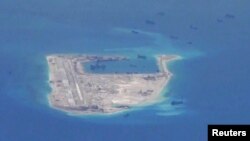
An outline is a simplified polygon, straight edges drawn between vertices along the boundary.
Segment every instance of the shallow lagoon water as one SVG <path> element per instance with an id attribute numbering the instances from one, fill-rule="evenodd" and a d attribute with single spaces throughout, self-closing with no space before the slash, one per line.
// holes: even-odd
<path id="1" fill-rule="evenodd" d="M 126 60 L 116 61 L 100 61 L 88 62 L 84 64 L 84 69 L 86 72 L 93 73 L 99 73 L 106 74 L 117 73 L 121 74 L 132 73 L 155 73 L 159 72 L 159 69 L 157 65 L 156 59 L 151 57 L 152 58 L 148 58 L 147 56 L 144 56 L 147 58 L 143 59 L 137 58 L 130 59 L 132 58 L 127 58 Z"/>
<path id="2" fill-rule="evenodd" d="M 231 0 L 211 1 L 189 0 L 191 1 L 180 0 L 134 1 L 130 0 L 122 1 L 108 0 L 104 2 L 100 1 L 68 1 L 64 0 L 46 1 L 12 1 L 2 0 L 0 7 L 1 11 L 0 18 L 0 66 L 0 85 L 0 141 L 9 141 L 31 140 L 40 141 L 52 141 L 56 140 L 67 141 L 91 140 L 89 141 L 112 140 L 176 141 L 183 140 L 191 141 L 198 140 L 206 140 L 207 124 L 212 123 L 250 123 L 249 104 L 249 86 L 250 79 L 248 74 L 250 70 L 249 61 L 249 50 L 250 23 L 248 11 L 250 3 L 246 0 L 238 1 Z M 169 68 L 174 75 L 167 88 L 165 102 L 129 112 L 129 116 L 125 116 L 126 113 L 118 115 L 101 117 L 100 116 L 88 117 L 70 116 L 62 112 L 52 109 L 48 106 L 47 99 L 50 89 L 48 82 L 48 71 L 45 56 L 53 53 L 77 53 L 107 55 L 116 54 L 131 56 L 142 54 L 149 56 L 157 54 L 174 54 L 181 55 L 183 59 L 170 64 Z M 184 105 L 180 107 L 173 107 L 169 104 L 173 99 L 184 100 Z M 225 18 L 227 13 L 235 15 L 234 19 Z M 153 21 L 154 25 L 145 24 L 146 20 Z M 190 29 L 190 25 L 197 27 L 197 31 Z M 137 30 L 139 34 L 130 33 L 131 30 Z M 163 16 L 159 16 L 158 12 L 164 12 Z M 216 22 L 221 18 L 224 22 Z M 186 42 L 192 41 L 191 45 Z"/>

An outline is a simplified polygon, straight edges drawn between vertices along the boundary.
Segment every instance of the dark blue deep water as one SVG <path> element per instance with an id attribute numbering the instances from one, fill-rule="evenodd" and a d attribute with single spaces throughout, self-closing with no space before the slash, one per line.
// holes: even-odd
<path id="1" fill-rule="evenodd" d="M 250 124 L 250 91 L 249 87 L 250 81 L 250 45 L 250 16 L 249 12 L 250 6 L 250 0 L 142 0 L 36 0 L 0 0 L 0 141 L 206 141 L 207 124 L 225 123 L 236 124 Z M 117 54 L 133 57 L 140 53 L 149 56 L 153 56 L 157 54 L 177 54 L 183 58 L 168 65 L 174 75 L 167 88 L 164 101 L 158 104 L 135 110 L 125 114 L 101 117 L 94 116 L 90 117 L 81 117 L 71 116 L 59 111 L 49 108 L 47 101 L 47 96 L 51 90 L 48 84 L 48 68 L 44 56 L 56 53 L 78 53 L 103 55 Z M 171 106 L 171 100 L 184 100 L 183 106 Z M 152 68 L 145 67 L 142 72 Z"/>

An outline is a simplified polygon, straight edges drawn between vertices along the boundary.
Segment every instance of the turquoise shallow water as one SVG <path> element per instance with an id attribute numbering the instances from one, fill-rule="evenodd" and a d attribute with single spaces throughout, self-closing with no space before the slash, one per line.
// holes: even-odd
<path id="1" fill-rule="evenodd" d="M 207 124 L 212 123 L 250 123 L 249 104 L 249 86 L 250 78 L 248 73 L 250 69 L 249 60 L 249 47 L 250 23 L 248 11 L 250 3 L 246 0 L 238 1 L 231 0 L 209 1 L 192 0 L 188 1 L 182 0 L 131 1 L 133 0 L 119 1 L 112 0 L 102 1 L 77 0 L 73 1 L 60 0 L 48 1 L 33 1 L 29 0 L 21 1 L 13 1 L 1 0 L 0 5 L 0 80 L 0 141 L 18 141 L 22 140 L 41 141 L 52 141 L 56 140 L 65 141 L 76 141 L 83 140 L 92 141 L 111 140 L 149 141 L 153 140 L 160 141 L 177 141 L 181 140 L 194 141 L 206 140 Z M 182 56 L 182 60 L 175 61 L 169 65 L 170 71 L 174 74 L 167 88 L 166 95 L 166 100 L 161 103 L 132 111 L 127 116 L 125 112 L 119 115 L 102 117 L 98 116 L 88 117 L 82 117 L 70 116 L 62 112 L 52 109 L 48 106 L 47 99 L 50 89 L 48 82 L 48 68 L 44 56 L 55 53 L 76 53 L 106 55 L 118 54 L 134 57 L 138 54 L 144 54 L 148 56 L 153 56 L 157 54 L 176 54 Z M 180 106 L 171 106 L 171 100 L 183 100 L 184 104 Z M 225 14 L 232 14 L 236 18 L 227 18 Z M 145 67 L 142 71 L 153 69 Z"/>

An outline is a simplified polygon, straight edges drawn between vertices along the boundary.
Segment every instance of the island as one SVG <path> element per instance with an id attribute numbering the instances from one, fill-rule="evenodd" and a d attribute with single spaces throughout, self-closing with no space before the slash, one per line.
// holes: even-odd
<path id="1" fill-rule="evenodd" d="M 51 107 L 64 111 L 71 114 L 89 115 L 96 114 L 110 114 L 125 111 L 134 107 L 156 103 L 162 95 L 162 92 L 169 81 L 172 75 L 167 68 L 167 63 L 178 58 L 178 56 L 172 55 L 157 55 L 156 58 L 159 69 L 159 71 L 152 73 L 116 73 L 112 74 L 106 73 L 102 74 L 98 73 L 93 73 L 85 71 L 84 66 L 85 63 L 93 61 L 119 61 L 128 59 L 127 57 L 119 56 L 108 56 L 86 55 L 80 55 L 56 54 L 46 56 L 49 68 L 49 84 L 52 90 L 48 97 Z"/>

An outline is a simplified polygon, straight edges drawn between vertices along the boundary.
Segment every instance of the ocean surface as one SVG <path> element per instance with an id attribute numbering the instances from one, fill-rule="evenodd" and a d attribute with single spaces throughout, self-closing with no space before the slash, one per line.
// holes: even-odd
<path id="1" fill-rule="evenodd" d="M 207 124 L 225 123 L 234 124 L 250 124 L 250 74 L 250 39 L 250 0 L 244 0 L 129 0 L 105 0 L 101 1 L 93 0 L 35 0 L 0 0 L 0 141 L 203 141 L 207 140 Z M 171 63 L 168 66 L 173 75 L 164 95 L 165 99 L 161 102 L 150 106 L 139 108 L 129 112 L 110 116 L 72 116 L 49 107 L 47 97 L 51 90 L 48 84 L 48 67 L 44 56 L 56 53 L 76 53 L 106 55 L 123 55 L 134 58 L 139 54 L 150 56 L 160 54 L 174 54 L 182 56 L 182 59 Z M 141 72 L 156 71 L 152 62 L 139 68 Z M 171 105 L 171 101 L 180 100 L 185 103 L 179 105 Z"/>

